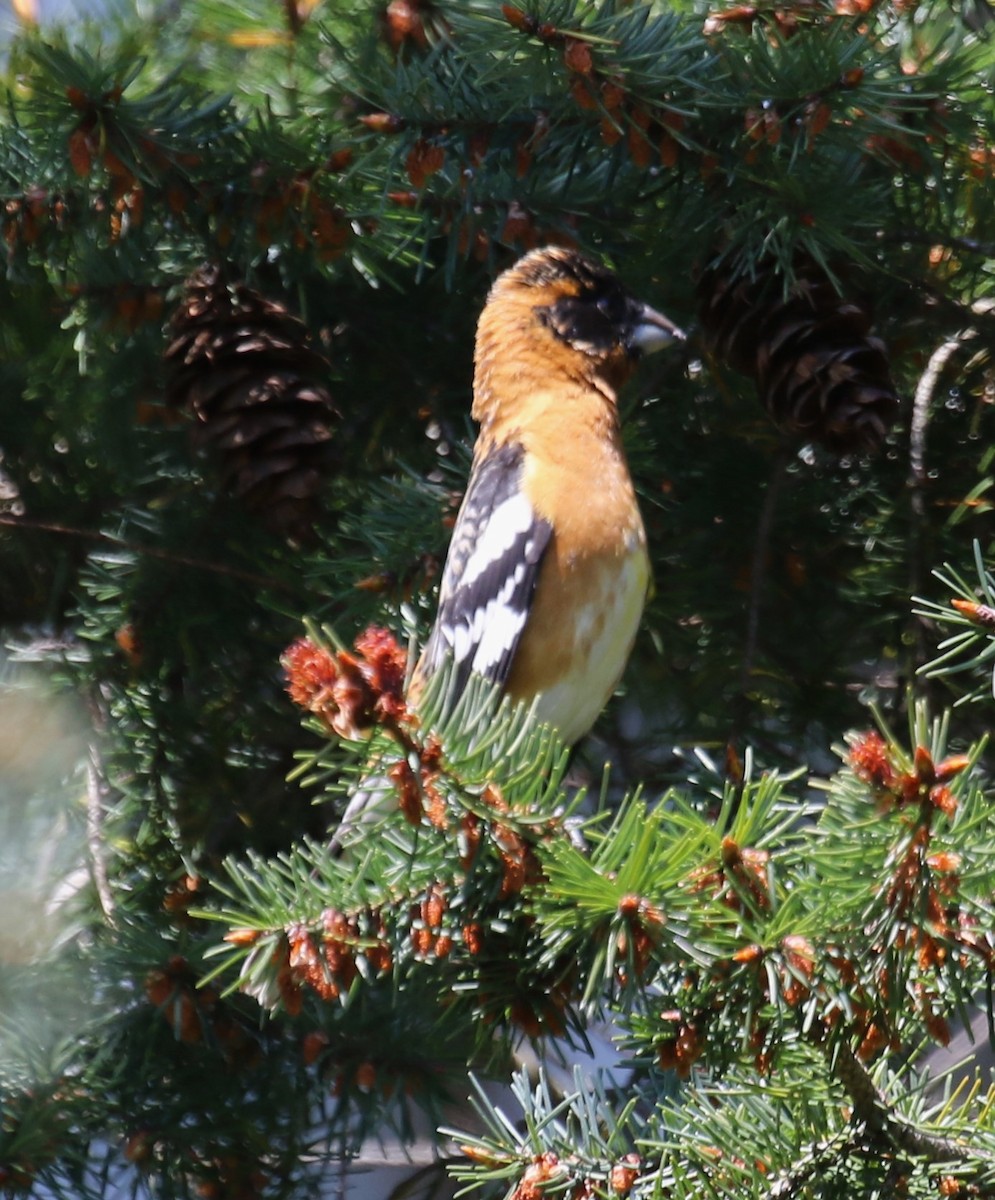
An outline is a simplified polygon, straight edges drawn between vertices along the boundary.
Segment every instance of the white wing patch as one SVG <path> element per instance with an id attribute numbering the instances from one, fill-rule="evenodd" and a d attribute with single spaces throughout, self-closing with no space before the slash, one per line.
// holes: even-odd
<path id="1" fill-rule="evenodd" d="M 542 557 L 551 536 L 550 524 L 536 514 L 521 488 L 523 448 L 515 443 L 497 448 L 475 465 L 457 520 L 443 576 L 436 623 L 422 659 L 421 668 L 428 676 L 440 667 L 449 653 L 455 661 L 454 697 L 458 697 L 472 672 L 498 683 L 506 681 L 530 608 Z"/>
<path id="2" fill-rule="evenodd" d="M 460 580 L 460 586 L 469 587 L 491 566 L 502 559 L 523 536 L 527 539 L 535 520 L 531 506 L 523 494 L 517 493 L 504 500 L 491 512 L 480 536 L 469 557 Z"/>
<path id="3" fill-rule="evenodd" d="M 473 659 L 472 670 L 487 676 L 507 652 L 508 647 L 516 644 L 524 626 L 528 611 L 512 604 L 525 573 L 524 564 L 520 564 L 496 597 L 477 613 L 474 623 L 474 631 L 478 644 Z"/>

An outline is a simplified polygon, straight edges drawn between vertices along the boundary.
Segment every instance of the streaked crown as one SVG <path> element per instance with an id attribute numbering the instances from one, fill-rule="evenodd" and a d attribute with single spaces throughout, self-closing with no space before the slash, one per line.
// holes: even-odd
<path id="1" fill-rule="evenodd" d="M 670 320 L 630 294 L 613 271 L 574 250 L 558 247 L 548 247 L 530 252 L 498 279 L 489 296 L 489 305 L 517 299 L 529 305 L 535 318 L 558 341 L 592 359 L 611 362 L 614 372 L 622 366 L 621 357 L 632 359 L 685 336 Z"/>

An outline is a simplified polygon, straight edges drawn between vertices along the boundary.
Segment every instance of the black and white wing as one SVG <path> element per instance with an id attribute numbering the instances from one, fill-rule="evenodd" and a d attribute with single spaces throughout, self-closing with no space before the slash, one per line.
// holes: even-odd
<path id="1" fill-rule="evenodd" d="M 457 518 L 441 584 L 438 614 L 419 669 L 428 678 L 451 656 L 455 664 L 454 698 L 461 694 L 472 672 L 498 683 L 505 682 L 528 615 L 542 557 L 551 536 L 551 525 L 536 514 L 522 487 L 524 451 L 520 445 L 505 445 L 492 451 L 475 466 Z"/>

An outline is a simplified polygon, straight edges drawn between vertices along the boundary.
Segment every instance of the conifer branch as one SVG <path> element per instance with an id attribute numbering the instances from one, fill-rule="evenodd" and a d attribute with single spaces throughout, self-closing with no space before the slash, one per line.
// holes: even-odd
<path id="1" fill-rule="evenodd" d="M 823 1043 L 834 1076 L 843 1087 L 853 1104 L 854 1121 L 875 1138 L 885 1143 L 888 1147 L 934 1164 L 968 1167 L 988 1173 L 995 1170 L 995 1155 L 961 1141 L 948 1138 L 916 1126 L 900 1115 L 877 1086 L 869 1073 L 845 1041 Z M 984 1194 L 995 1194 L 995 1184 L 988 1184 Z"/>
<path id="2" fill-rule="evenodd" d="M 534 1038 L 537 1068 L 514 1092 L 525 1123 L 492 1111 L 455 1173 L 520 1200 L 768 1195 L 992 1195 L 992 1102 L 925 1107 L 925 1082 L 899 1090 L 985 987 L 992 963 L 991 783 L 972 774 L 989 721 L 995 594 L 990 568 L 991 356 L 981 255 L 992 241 L 995 116 L 984 50 L 946 0 L 716 3 L 705 11 L 612 0 L 536 0 L 489 7 L 463 0 L 386 0 L 364 15 L 338 0 L 290 0 L 267 11 L 186 0 L 183 21 L 139 15 L 11 42 L 0 136 L 2 459 L 0 497 L 0 622 L 22 651 L 91 703 L 90 730 L 44 778 L 47 791 L 74 796 L 72 866 L 90 865 L 81 924 L 105 935 L 72 937 L 70 1007 L 99 980 L 99 1034 L 56 1016 L 55 1078 L 1 1081 L 0 1188 L 107 1196 L 127 1189 L 255 1197 L 353 1191 L 368 1148 L 390 1130 L 428 1150 L 444 1104 L 484 1060 L 502 1080 L 521 1037 Z M 852 428 L 844 396 L 877 410 L 881 355 L 910 403 L 907 453 L 798 463 L 788 507 L 769 428 L 707 361 L 662 379 L 658 398 L 628 410 L 626 448 L 642 498 L 659 590 L 650 622 L 661 653 L 632 659 L 626 729 L 633 760 L 667 776 L 668 792 L 587 798 L 582 840 L 568 839 L 574 802 L 558 740 L 478 687 L 455 713 L 430 694 L 403 724 L 404 652 L 336 652 L 336 675 L 309 651 L 295 655 L 304 733 L 273 686 L 287 619 L 332 611 L 346 641 L 373 622 L 420 630 L 465 475 L 451 451 L 467 421 L 474 321 L 490 279 L 522 250 L 555 239 L 603 256 L 652 303 L 687 314 L 703 268 L 771 285 L 719 309 L 759 372 L 761 347 L 778 416 L 831 412 Z M 302 484 L 333 498 L 337 518 L 314 547 L 255 536 L 192 480 L 188 447 L 161 416 L 163 321 L 191 270 L 205 259 L 299 313 L 336 379 L 335 468 Z M 901 654 L 908 580 L 947 560 L 929 617 L 951 634 L 931 666 L 962 707 L 935 719 L 913 705 L 908 735 L 853 733 L 817 815 L 784 783 L 857 716 L 858 697 L 894 687 L 874 665 Z M 271 396 L 280 356 L 243 363 L 259 334 L 209 305 L 201 344 L 239 347 L 232 377 L 208 362 L 190 372 L 213 409 L 214 433 L 247 478 L 303 468 L 308 423 Z M 616 1021 L 626 1082 L 609 1085 L 584 1067 L 566 1091 L 543 1068 L 598 1035 L 601 1010 Z M 386 816 L 334 860 L 327 817 L 373 773 L 382 778 Z M 21 738 L 0 721 L 2 782 L 62 744 L 41 721 Z M 725 785 L 710 761 L 733 712 L 745 751 L 741 786 Z M 777 307 L 817 285 L 809 261 L 830 281 L 816 313 Z M 831 367 L 807 393 L 796 365 Z M 232 984 L 228 999 L 205 976 L 205 958 Z M 853 393 L 851 366 L 874 386 Z"/>

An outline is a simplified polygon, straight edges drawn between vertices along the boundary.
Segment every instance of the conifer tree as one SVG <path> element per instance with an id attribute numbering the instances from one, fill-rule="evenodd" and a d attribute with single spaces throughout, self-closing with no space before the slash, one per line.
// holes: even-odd
<path id="1" fill-rule="evenodd" d="M 653 0 L 283 0 L 122 4 L 93 24 L 40 28 L 24 3 L 4 63 L 0 465 L 0 897 L 0 1195 L 235 1198 L 476 1194 L 514 1197 L 981 1197 L 995 1195 L 995 1111 L 987 1077 L 937 1072 L 937 1047 L 993 1029 L 993 788 L 984 740 L 992 721 L 995 603 L 991 514 L 995 431 L 995 55 L 986 0 Z M 575 753 L 480 684 L 449 714 L 440 677 L 413 722 L 402 695 L 408 652 L 426 636 L 451 524 L 467 477 L 473 327 L 491 279 L 528 247 L 573 244 L 613 265 L 633 291 L 693 328 L 685 361 L 650 362 L 624 397 L 625 438 L 646 521 L 657 586 L 621 694 Z M 331 837 L 349 797 L 375 781 L 379 824 L 340 854 Z M 396 1141 L 428 1154 L 391 1181 L 365 1174 L 374 1147 Z"/>

